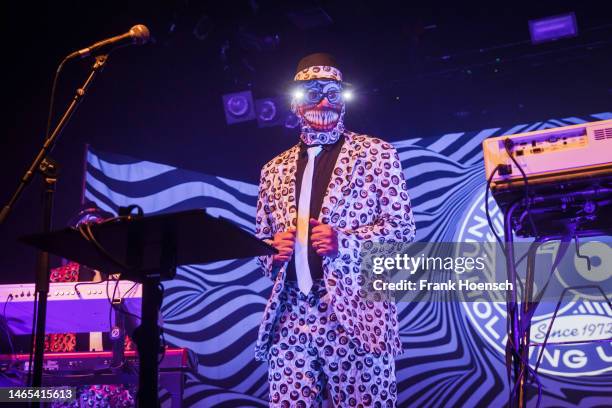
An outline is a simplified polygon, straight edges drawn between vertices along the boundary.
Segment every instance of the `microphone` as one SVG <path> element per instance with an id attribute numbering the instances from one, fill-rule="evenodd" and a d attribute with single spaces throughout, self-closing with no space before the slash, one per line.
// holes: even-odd
<path id="1" fill-rule="evenodd" d="M 148 28 L 144 25 L 139 24 L 132 27 L 127 33 L 106 39 L 98 42 L 86 48 L 71 53 L 66 59 L 70 59 L 78 57 L 83 58 L 87 57 L 93 54 L 98 54 L 106 52 L 109 52 L 115 48 L 130 45 L 141 45 L 145 44 L 149 41 L 150 35 Z"/>

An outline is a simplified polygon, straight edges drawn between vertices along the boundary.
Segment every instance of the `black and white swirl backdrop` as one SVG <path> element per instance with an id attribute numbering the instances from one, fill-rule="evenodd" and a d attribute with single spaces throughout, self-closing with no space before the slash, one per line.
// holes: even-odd
<path id="1" fill-rule="evenodd" d="M 176 346 L 187 347 L 196 352 L 199 360 L 198 373 L 188 379 L 183 404 L 190 407 L 267 407 L 266 365 L 253 360 L 254 341 L 261 315 L 272 284 L 262 275 L 251 259 L 182 267 L 175 280 L 165 283 L 163 314 L 166 341 Z M 480 313 L 472 313 L 460 302 L 417 302 L 398 304 L 405 353 L 396 361 L 400 407 L 449 407 L 504 406 L 509 393 L 503 356 L 496 344 L 502 341 L 503 333 L 495 332 L 493 324 L 479 325 Z M 461 239 L 468 229 L 466 218 L 478 210 L 484 189 L 485 178 L 482 160 L 481 141 L 487 137 L 612 118 L 612 113 L 607 112 L 581 118 L 573 117 L 505 128 L 486 129 L 479 132 L 462 132 L 420 139 L 410 139 L 394 143 L 400 156 L 408 183 L 417 225 L 417 240 L 422 241 L 451 241 Z M 118 206 L 139 204 L 147 215 L 204 207 L 210 214 L 227 218 L 252 232 L 258 186 L 240 181 L 183 170 L 170 166 L 90 149 L 87 155 L 85 197 L 106 210 L 116 213 Z M 612 346 L 608 341 L 587 352 L 575 347 L 571 350 L 558 349 L 546 355 L 549 366 L 540 376 L 543 387 L 543 406 L 609 406 L 612 399 Z M 612 311 L 605 305 L 586 302 L 581 310 L 612 322 Z M 469 231 L 482 234 L 482 240 L 492 240 L 491 232 L 477 230 L 482 221 L 475 215 Z"/>

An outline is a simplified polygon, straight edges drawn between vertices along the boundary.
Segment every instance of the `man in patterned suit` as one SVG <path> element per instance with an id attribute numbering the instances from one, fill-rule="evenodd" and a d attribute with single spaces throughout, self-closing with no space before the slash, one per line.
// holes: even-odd
<path id="1" fill-rule="evenodd" d="M 397 153 L 391 145 L 379 139 L 346 131 L 343 124 L 345 109 L 342 75 L 332 55 L 319 53 L 307 56 L 299 62 L 294 80 L 297 88 L 291 108 L 301 121 L 300 142 L 271 160 L 262 168 L 256 218 L 256 234 L 279 250 L 277 255 L 258 258 L 260 265 L 275 284 L 265 309 L 256 347 L 256 358 L 267 361 L 269 370 L 270 407 L 306 407 L 319 406 L 327 393 L 335 406 L 395 406 L 396 396 L 394 357 L 402 351 L 395 304 L 385 299 L 374 300 L 367 294 L 372 292 L 360 270 L 360 251 L 362 246 L 376 243 L 412 241 L 415 227 L 405 181 Z"/>

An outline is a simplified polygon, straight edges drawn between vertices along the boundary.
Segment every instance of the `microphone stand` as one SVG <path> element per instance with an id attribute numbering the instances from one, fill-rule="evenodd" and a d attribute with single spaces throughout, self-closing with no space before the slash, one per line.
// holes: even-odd
<path id="1" fill-rule="evenodd" d="M 101 55 L 96 57 L 90 73 L 82 86 L 78 88 L 70 104 L 51 135 L 45 139 L 43 146 L 28 169 L 23 176 L 19 185 L 9 202 L 5 205 L 0 213 L 0 225 L 6 220 L 12 208 L 34 176 L 36 172 L 40 172 L 44 177 L 43 214 L 43 232 L 50 232 L 55 188 L 57 180 L 58 168 L 57 163 L 48 157 L 48 153 L 52 150 L 55 143 L 86 94 L 97 73 L 102 70 L 107 60 L 108 55 Z M 44 354 L 44 341 L 46 320 L 47 298 L 49 290 L 49 252 L 40 251 L 38 257 L 36 276 L 36 291 L 38 295 L 34 343 L 34 367 L 30 385 L 34 387 L 40 387 L 42 383 L 43 360 Z M 29 369 L 31 375 L 32 369 L 30 364 Z"/>

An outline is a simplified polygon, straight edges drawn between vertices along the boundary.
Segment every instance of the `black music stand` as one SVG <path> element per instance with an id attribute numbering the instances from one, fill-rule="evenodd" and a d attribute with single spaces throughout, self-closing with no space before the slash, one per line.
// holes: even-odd
<path id="1" fill-rule="evenodd" d="M 20 238 L 21 241 L 37 248 L 97 269 L 106 274 L 121 273 L 122 278 L 142 283 L 142 308 L 141 325 L 133 332 L 140 359 L 138 399 L 138 407 L 158 407 L 158 355 L 160 351 L 160 331 L 158 320 L 162 299 L 161 281 L 171 279 L 176 275 L 176 266 L 275 254 L 275 249 L 227 220 L 210 216 L 203 210 L 190 210 L 181 212 L 144 217 L 133 216 L 120 218 L 90 226 L 92 235 L 87 240 L 78 229 L 68 228 L 47 233 L 31 235 Z"/>

